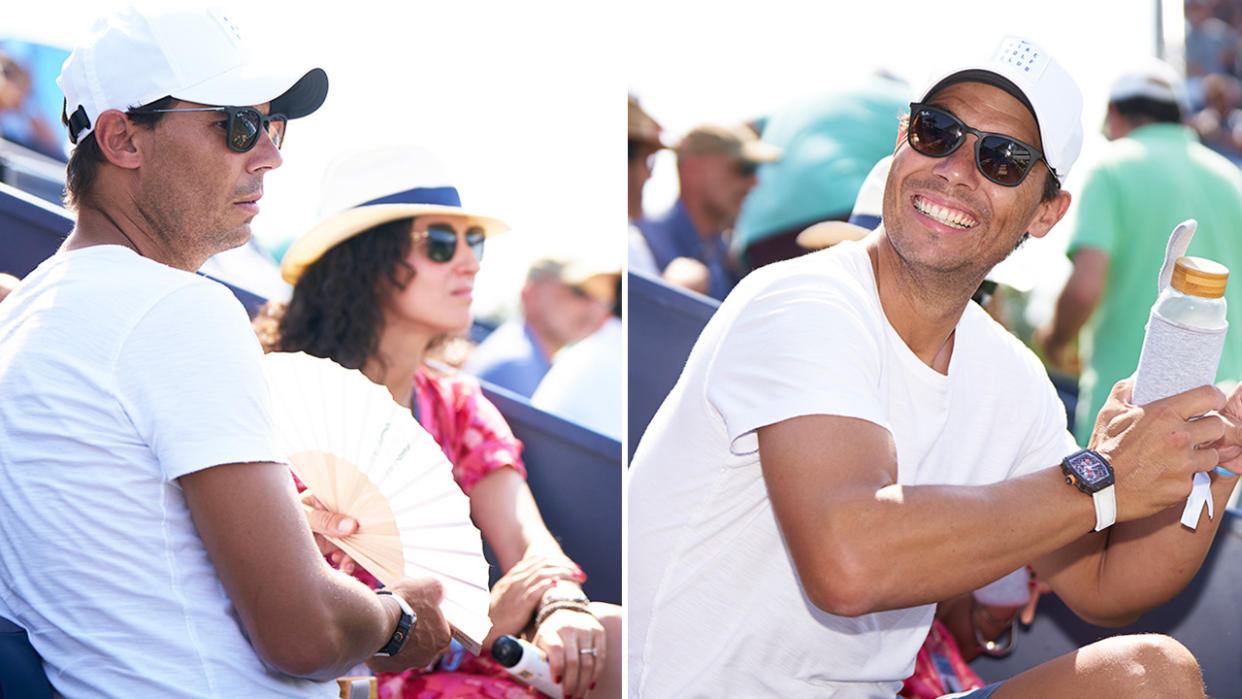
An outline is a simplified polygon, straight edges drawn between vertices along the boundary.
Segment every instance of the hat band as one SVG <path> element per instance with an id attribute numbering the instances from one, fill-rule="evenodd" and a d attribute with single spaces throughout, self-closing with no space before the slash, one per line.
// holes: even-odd
<path id="1" fill-rule="evenodd" d="M 388 195 L 359 204 L 358 206 L 366 206 L 382 204 L 422 204 L 448 206 L 460 208 L 461 204 L 459 194 L 455 187 L 449 186 L 429 188 L 420 187 Z"/>

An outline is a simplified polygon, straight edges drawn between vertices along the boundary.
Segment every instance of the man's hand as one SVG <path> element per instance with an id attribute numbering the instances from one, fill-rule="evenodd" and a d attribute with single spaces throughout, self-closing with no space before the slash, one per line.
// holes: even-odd
<path id="1" fill-rule="evenodd" d="M 352 574 L 356 565 L 352 558 L 325 537 L 332 536 L 339 538 L 354 534 L 358 528 L 357 520 L 342 514 L 329 511 L 308 489 L 302 493 L 300 499 L 309 526 L 314 536 L 314 540 L 321 554 L 329 556 L 338 569 L 347 574 Z"/>
<path id="2" fill-rule="evenodd" d="M 440 604 L 443 598 L 443 590 L 439 581 L 432 578 L 405 578 L 386 588 L 405 600 L 417 617 L 412 633 L 399 653 L 391 657 L 373 657 L 366 664 L 377 672 L 396 672 L 415 667 L 425 667 L 448 649 L 451 639 L 451 628 L 440 609 Z"/>
<path id="3" fill-rule="evenodd" d="M 1222 393 L 1214 387 L 1204 386 L 1141 406 L 1129 404 L 1133 383 L 1133 377 L 1117 382 L 1097 419 L 1090 445 L 1108 459 L 1116 474 L 1117 520 L 1122 523 L 1155 514 L 1184 501 L 1190 493 L 1193 473 L 1213 470 L 1221 456 L 1215 447 L 1226 435 L 1226 420 L 1212 411 L 1226 409 L 1236 416 L 1240 410 L 1237 404 L 1227 407 Z M 1227 447 L 1238 445 L 1237 430 L 1231 440 L 1225 440 Z"/>

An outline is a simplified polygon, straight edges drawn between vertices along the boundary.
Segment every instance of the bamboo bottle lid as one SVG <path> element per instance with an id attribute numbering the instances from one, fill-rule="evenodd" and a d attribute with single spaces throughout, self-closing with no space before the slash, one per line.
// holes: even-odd
<path id="1" fill-rule="evenodd" d="M 1218 298 L 1224 296 L 1229 270 L 1223 265 L 1214 261 L 1198 257 L 1184 256 L 1176 260 L 1171 280 L 1171 286 L 1185 294 L 1206 298 Z"/>

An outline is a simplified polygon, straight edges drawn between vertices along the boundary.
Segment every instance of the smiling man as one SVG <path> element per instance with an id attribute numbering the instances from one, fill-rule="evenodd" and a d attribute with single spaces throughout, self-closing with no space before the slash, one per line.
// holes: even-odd
<path id="1" fill-rule="evenodd" d="M 1238 420 L 1242 397 L 1204 387 L 1140 408 L 1128 404 L 1129 382 L 1121 382 L 1102 412 L 1089 451 L 1079 451 L 1066 429 L 1063 409 L 1038 359 L 969 299 L 986 274 L 1026 237 L 1043 237 L 1065 213 L 1071 198 L 1058 187 L 1078 154 L 1082 138 L 1080 92 L 1067 71 L 1031 42 L 1008 37 L 988 61 L 947 72 L 924 92 L 901 129 L 884 195 L 883 225 L 867 238 L 755 271 L 736 288 L 705 328 L 678 383 L 648 427 L 629 472 L 630 689 L 641 696 L 893 697 L 912 670 L 938 601 L 971 591 L 1028 563 L 1082 616 L 1099 624 L 1123 624 L 1171 597 L 1190 580 L 1210 545 L 1217 524 L 1204 518 L 1194 532 L 1177 524 L 1193 473 L 1242 462 Z M 1184 647 L 1165 636 L 1108 638 L 969 696 L 1203 696 L 1198 664 Z M 1218 510 L 1237 478 L 1212 475 Z"/>
<path id="2" fill-rule="evenodd" d="M 193 273 L 210 255 L 245 243 L 259 208 L 265 176 L 280 165 L 287 121 L 313 113 L 325 100 L 328 79 L 320 68 L 279 71 L 260 61 L 229 18 L 216 12 L 171 9 L 147 14 L 130 10 L 97 23 L 92 37 L 69 56 L 60 76 L 70 140 L 76 144 L 68 165 L 67 203 L 76 210 L 76 226 L 60 250 L 31 273 L 0 307 L 0 566 L 0 615 L 25 628 L 57 694 L 66 697 L 337 697 L 335 678 L 366 659 L 392 669 L 425 665 L 449 644 L 449 628 L 438 608 L 442 590 L 435 580 L 400 580 L 380 596 L 324 563 L 294 496 L 287 466 L 278 462 L 260 349 L 241 304 L 222 286 Z"/>

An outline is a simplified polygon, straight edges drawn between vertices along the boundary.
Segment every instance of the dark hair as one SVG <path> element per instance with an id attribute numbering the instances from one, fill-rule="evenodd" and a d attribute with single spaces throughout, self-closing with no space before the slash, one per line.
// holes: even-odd
<path id="1" fill-rule="evenodd" d="M 1139 123 L 1180 123 L 1182 118 L 1181 108 L 1177 103 L 1151 99 L 1146 97 L 1135 97 L 1111 102 L 1111 106 L 1123 117 L 1129 121 Z"/>
<path id="2" fill-rule="evenodd" d="M 633 139 L 628 139 L 628 161 L 632 162 L 638 158 L 641 152 L 642 143 Z"/>
<path id="3" fill-rule="evenodd" d="M 66 168 L 66 180 L 64 200 L 65 206 L 70 209 L 76 209 L 89 193 L 95 179 L 99 164 L 105 160 L 93 130 L 71 151 Z M 151 109 L 167 109 L 176 102 L 176 98 L 167 96 L 151 103 L 127 110 L 126 115 L 132 123 L 151 129 L 166 115 L 161 112 L 154 113 L 141 111 Z M 67 107 L 62 109 L 61 121 L 68 127 L 69 121 Z"/>
<path id="4" fill-rule="evenodd" d="M 329 358 L 348 368 L 361 370 L 368 358 L 376 354 L 383 323 L 381 300 L 392 289 L 403 289 L 413 277 L 414 270 L 406 261 L 412 245 L 412 219 L 408 218 L 379 225 L 336 244 L 305 270 L 295 286 L 291 300 L 284 309 L 266 308 L 256 321 L 256 329 L 266 351 L 304 352 L 318 357 Z"/>

